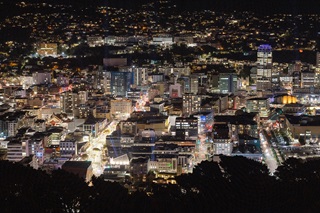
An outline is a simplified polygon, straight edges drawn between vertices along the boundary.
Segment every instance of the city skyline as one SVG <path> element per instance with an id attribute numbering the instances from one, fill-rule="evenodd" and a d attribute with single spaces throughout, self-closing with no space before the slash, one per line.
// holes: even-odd
<path id="1" fill-rule="evenodd" d="M 213 210 L 219 212 L 276 212 L 314 211 L 318 209 L 319 178 L 320 138 L 320 16 L 315 1 L 234 1 L 192 1 L 108 0 L 92 3 L 88 1 L 28 0 L 24 1 L 0 2 L 0 8 L 7 10 L 0 14 L 0 188 L 4 190 L 0 195 L 0 212 L 16 212 L 21 205 L 22 211 L 49 212 L 127 212 L 207 212 Z"/>

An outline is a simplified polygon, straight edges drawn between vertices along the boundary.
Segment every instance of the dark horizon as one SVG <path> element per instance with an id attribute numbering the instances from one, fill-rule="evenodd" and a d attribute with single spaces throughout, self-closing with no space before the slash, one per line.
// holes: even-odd
<path id="1" fill-rule="evenodd" d="M 251 11 L 263 15 L 269 15 L 277 13 L 305 14 L 310 14 L 319 13 L 320 11 L 319 2 L 312 0 L 271 0 L 267 1 L 263 0 L 256 1 L 248 0 L 241 0 L 243 1 L 235 0 L 202 0 L 198 1 L 188 0 L 165 0 L 173 3 L 171 5 L 177 5 L 177 10 L 213 10 L 218 12 L 222 12 L 239 11 Z M 159 4 L 160 1 L 148 0 L 102 0 L 93 2 L 88 0 L 25 0 L 25 2 L 39 3 L 62 4 L 66 4 L 78 6 L 84 6 L 107 5 L 113 7 L 129 9 L 140 9 L 142 4 L 155 3 Z M 4 4 L 13 4 L 21 1 L 15 0 L 9 1 Z"/>

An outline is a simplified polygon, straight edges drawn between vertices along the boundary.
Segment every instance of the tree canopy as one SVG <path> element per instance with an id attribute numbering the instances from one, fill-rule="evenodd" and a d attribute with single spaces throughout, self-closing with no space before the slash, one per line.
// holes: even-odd
<path id="1" fill-rule="evenodd" d="M 59 169 L 50 174 L 17 164 L 6 161 L 0 161 L 0 200 L 1 212 L 122 212 L 126 211 L 141 212 L 244 212 L 294 212 L 298 211 L 309 212 L 316 212 L 320 205 L 317 195 L 320 191 L 320 160 L 303 161 L 298 159 L 289 159 L 280 166 L 273 176 L 269 175 L 267 167 L 261 163 L 242 157 L 234 157 L 220 156 L 220 162 L 205 161 L 194 168 L 193 174 L 186 174 L 176 177 L 177 185 L 165 185 L 149 183 L 149 194 L 141 190 L 131 194 L 123 186 L 118 183 L 107 182 L 100 178 L 93 178 L 91 187 L 82 179 L 75 175 Z"/>

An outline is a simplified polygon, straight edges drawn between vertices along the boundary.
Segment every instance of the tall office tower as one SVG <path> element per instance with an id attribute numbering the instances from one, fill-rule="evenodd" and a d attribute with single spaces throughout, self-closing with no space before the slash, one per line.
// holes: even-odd
<path id="1" fill-rule="evenodd" d="M 68 114 L 73 116 L 78 117 L 79 113 L 79 106 L 81 102 L 85 99 L 84 94 L 82 93 L 79 94 L 78 92 L 66 91 L 68 92 L 61 93 L 60 96 L 60 105 L 61 111 Z"/>
<path id="2" fill-rule="evenodd" d="M 190 76 L 190 93 L 197 94 L 198 94 L 199 83 L 199 79 L 198 75 L 194 74 Z"/>
<path id="3" fill-rule="evenodd" d="M 257 81 L 257 90 L 264 90 L 271 89 L 272 87 L 271 81 L 272 77 L 272 48 L 270 45 L 264 44 L 265 45 L 261 45 L 258 47 L 257 58 L 257 73 L 256 77 Z"/>
<path id="4" fill-rule="evenodd" d="M 220 73 L 219 76 L 219 89 L 221 93 L 233 93 L 237 91 L 239 84 L 238 78 L 236 74 L 234 73 Z"/>
<path id="5" fill-rule="evenodd" d="M 130 87 L 133 83 L 133 72 L 129 72 L 111 71 L 110 82 L 110 90 L 111 94 L 113 94 L 117 96 L 121 96 L 125 97 L 127 96 L 127 92 L 130 91 Z"/>
<path id="6" fill-rule="evenodd" d="M 133 84 L 136 86 L 140 86 L 146 84 L 148 79 L 147 80 L 148 76 L 148 69 L 144 67 L 136 67 L 138 68 L 133 67 L 132 70 L 134 77 Z"/>
<path id="7" fill-rule="evenodd" d="M 187 93 L 183 95 L 183 115 L 188 116 L 195 113 L 200 111 L 201 99 L 201 97 L 202 96 L 191 93 Z"/>

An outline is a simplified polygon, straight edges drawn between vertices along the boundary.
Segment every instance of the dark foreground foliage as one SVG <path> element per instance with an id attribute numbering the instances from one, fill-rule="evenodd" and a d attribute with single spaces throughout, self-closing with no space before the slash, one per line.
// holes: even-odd
<path id="1" fill-rule="evenodd" d="M 50 175 L 44 172 L 5 161 L 0 161 L 0 212 L 4 213 L 11 212 L 121 212 L 213 212 L 316 212 L 320 207 L 320 201 L 318 197 L 320 190 L 320 160 L 316 160 L 305 162 L 295 159 L 289 159 L 280 167 L 273 177 L 269 175 L 266 166 L 254 161 L 241 157 L 228 157 L 222 156 L 219 163 L 205 161 L 195 168 L 193 174 L 183 175 L 176 178 L 178 185 L 151 185 L 152 195 L 148 195 L 144 192 L 139 192 L 129 195 L 126 189 L 117 183 L 106 182 L 101 179 L 94 179 L 92 188 L 88 186 L 83 180 L 72 174 L 59 170 Z"/>

